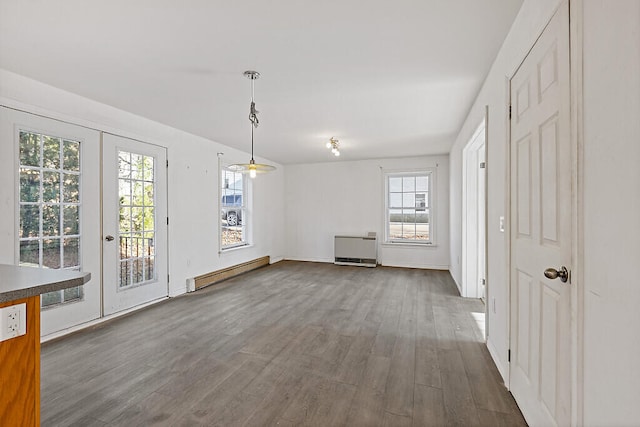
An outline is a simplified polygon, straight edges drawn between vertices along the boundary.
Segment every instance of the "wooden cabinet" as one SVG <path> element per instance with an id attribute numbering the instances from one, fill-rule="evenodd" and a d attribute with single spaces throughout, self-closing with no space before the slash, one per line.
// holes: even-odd
<path id="1" fill-rule="evenodd" d="M 27 323 L 26 334 L 0 342 L 0 426 L 40 426 L 40 295 L 8 302 L 0 303 L 0 308 L 17 304 L 26 303 Z"/>
<path id="2" fill-rule="evenodd" d="M 0 341 L 0 426 L 6 427 L 40 426 L 40 294 L 83 285 L 90 280 L 90 273 L 64 270 L 49 270 L 0 264 L 0 308 L 22 304 L 26 304 L 26 323 L 25 334 Z"/>

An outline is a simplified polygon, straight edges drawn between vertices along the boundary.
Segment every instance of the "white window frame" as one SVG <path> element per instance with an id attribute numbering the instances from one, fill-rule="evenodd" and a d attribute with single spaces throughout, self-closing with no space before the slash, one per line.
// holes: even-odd
<path id="1" fill-rule="evenodd" d="M 250 246 L 249 237 L 250 222 L 251 218 L 249 207 L 250 202 L 249 201 L 250 196 L 249 191 L 249 182 L 248 175 L 230 170 L 228 167 L 221 165 L 219 178 L 220 182 L 218 188 L 218 199 L 219 213 L 218 217 L 219 225 L 219 247 L 221 253 L 226 251 L 238 249 Z M 241 242 L 225 245 L 223 243 L 223 225 L 222 214 L 224 207 L 222 200 L 225 195 L 224 192 L 225 172 L 227 172 L 242 175 L 242 204 L 239 208 L 242 213 L 242 236 L 243 240 Z"/>
<path id="2" fill-rule="evenodd" d="M 423 247 L 436 245 L 436 208 L 434 205 L 436 184 L 437 176 L 437 172 L 436 168 L 421 168 L 417 169 L 383 170 L 383 187 L 384 191 L 383 200 L 384 200 L 383 213 L 384 244 L 391 246 L 419 246 Z M 429 240 L 394 239 L 390 238 L 390 203 L 389 178 L 394 177 L 402 177 L 405 176 L 428 176 L 428 184 L 426 205 L 429 213 Z"/>

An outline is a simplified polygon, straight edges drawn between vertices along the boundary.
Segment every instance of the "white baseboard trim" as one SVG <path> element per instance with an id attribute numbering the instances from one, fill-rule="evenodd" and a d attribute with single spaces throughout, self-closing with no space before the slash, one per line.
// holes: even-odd
<path id="1" fill-rule="evenodd" d="M 270 260 L 270 264 L 274 264 L 278 262 L 283 261 L 285 259 L 284 256 L 279 256 L 277 257 L 271 257 Z"/>
<path id="2" fill-rule="evenodd" d="M 380 266 L 390 267 L 407 268 L 422 269 L 433 270 L 437 270 L 448 271 L 450 266 L 446 265 L 427 265 L 421 264 L 423 265 L 413 264 L 391 264 L 380 262 Z"/>
<path id="3" fill-rule="evenodd" d="M 59 331 L 41 337 L 41 343 L 45 343 L 49 341 L 57 339 L 75 332 L 95 326 L 120 317 L 170 299 L 169 297 L 164 297 L 159 299 L 116 313 L 96 319 Z"/>
<path id="4" fill-rule="evenodd" d="M 173 297 L 184 294 L 187 292 L 187 286 L 176 289 L 172 289 L 169 294 L 169 297 Z"/>
<path id="5" fill-rule="evenodd" d="M 459 291 L 460 295 L 462 295 L 462 289 L 461 284 L 459 284 L 454 275 L 452 271 L 451 265 L 450 267 L 449 265 L 448 270 L 451 276 Z"/>
<path id="6" fill-rule="evenodd" d="M 431 265 L 405 264 L 399 265 L 393 264 L 389 264 L 383 263 L 378 259 L 379 265 L 387 267 L 408 268 L 422 269 L 433 270 L 438 270 L 449 271 L 449 265 Z M 285 257 L 286 260 L 291 261 L 311 262 L 330 263 L 334 263 L 334 258 L 317 258 L 313 257 L 309 258 L 297 257 Z"/>
<path id="7" fill-rule="evenodd" d="M 505 384 L 508 390 L 509 388 L 508 366 L 505 366 L 499 356 L 498 357 L 499 353 L 492 341 L 488 337 L 486 344 L 489 352 Z"/>
<path id="8" fill-rule="evenodd" d="M 335 259 L 331 258 L 311 258 L 291 257 L 285 257 L 286 260 L 293 261 L 312 262 L 329 263 L 333 263 Z"/>

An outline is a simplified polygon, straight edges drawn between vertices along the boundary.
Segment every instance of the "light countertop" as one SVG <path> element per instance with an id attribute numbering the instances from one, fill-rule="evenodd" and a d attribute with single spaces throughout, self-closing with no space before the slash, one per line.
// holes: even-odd
<path id="1" fill-rule="evenodd" d="M 91 277 L 90 273 L 66 270 L 43 269 L 30 267 L 20 267 L 13 265 L 0 264 L 0 303 L 12 301 L 58 290 L 65 289 L 82 285 L 89 281 Z"/>

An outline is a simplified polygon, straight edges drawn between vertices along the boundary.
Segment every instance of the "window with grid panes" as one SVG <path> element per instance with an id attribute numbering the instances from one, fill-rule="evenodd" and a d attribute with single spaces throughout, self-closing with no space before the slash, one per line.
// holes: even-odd
<path id="1" fill-rule="evenodd" d="M 385 173 L 385 185 L 386 217 L 385 224 L 386 242 L 393 243 L 433 244 L 433 222 L 431 198 L 432 191 L 433 171 L 414 171 L 412 172 L 403 172 Z"/>

